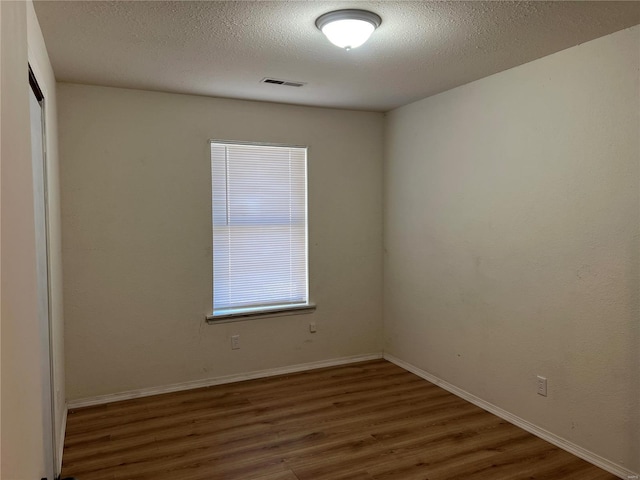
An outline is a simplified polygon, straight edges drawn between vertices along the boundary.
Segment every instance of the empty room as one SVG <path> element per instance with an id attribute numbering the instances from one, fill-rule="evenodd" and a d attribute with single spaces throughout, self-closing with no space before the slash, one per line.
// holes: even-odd
<path id="1" fill-rule="evenodd" d="M 0 1 L 1 304 L 0 477 L 4 480 L 381 480 L 640 479 L 640 1 L 4 1 Z"/>

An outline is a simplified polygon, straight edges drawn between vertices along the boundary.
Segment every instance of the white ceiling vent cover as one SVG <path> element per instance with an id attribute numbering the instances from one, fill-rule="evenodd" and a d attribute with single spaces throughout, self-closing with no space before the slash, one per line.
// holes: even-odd
<path id="1" fill-rule="evenodd" d="M 301 87 L 307 84 L 304 82 L 293 81 L 278 79 L 268 77 L 264 77 L 260 82 L 269 84 L 286 86 L 293 87 Z"/>

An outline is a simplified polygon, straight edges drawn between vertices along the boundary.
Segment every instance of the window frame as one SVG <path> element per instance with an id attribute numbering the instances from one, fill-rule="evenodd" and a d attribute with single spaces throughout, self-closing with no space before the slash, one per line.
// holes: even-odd
<path id="1" fill-rule="evenodd" d="M 214 274 L 215 270 L 213 258 L 215 250 L 213 228 L 214 228 L 213 195 L 213 171 L 211 175 L 211 188 L 210 195 L 212 211 L 210 216 L 212 231 L 211 243 L 212 249 L 212 269 L 211 274 L 212 284 L 211 313 L 204 317 L 209 324 L 224 323 L 253 319 L 313 313 L 317 305 L 311 301 L 310 286 L 309 255 L 309 234 L 308 181 L 309 177 L 308 164 L 309 147 L 305 145 L 259 142 L 253 142 L 215 139 L 210 139 L 208 143 L 209 147 L 209 166 L 213 168 L 213 160 L 211 152 L 212 144 L 224 145 L 293 148 L 305 149 L 305 188 L 306 192 L 305 207 L 305 223 L 306 233 L 305 238 L 307 282 L 307 303 L 297 303 L 237 308 L 233 312 L 215 313 L 213 293 L 215 288 Z"/>

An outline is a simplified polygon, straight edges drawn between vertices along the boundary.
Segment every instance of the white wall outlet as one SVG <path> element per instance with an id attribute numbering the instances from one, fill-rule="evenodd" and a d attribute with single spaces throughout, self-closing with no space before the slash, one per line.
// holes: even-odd
<path id="1" fill-rule="evenodd" d="M 317 330 L 316 323 L 313 321 L 309 323 L 309 329 L 310 333 L 316 333 Z"/>
<path id="2" fill-rule="evenodd" d="M 541 376 L 537 376 L 537 393 L 542 396 L 547 396 L 547 380 L 546 378 Z"/>
<path id="3" fill-rule="evenodd" d="M 231 349 L 233 350 L 240 349 L 240 336 L 238 335 L 232 335 L 231 338 Z"/>

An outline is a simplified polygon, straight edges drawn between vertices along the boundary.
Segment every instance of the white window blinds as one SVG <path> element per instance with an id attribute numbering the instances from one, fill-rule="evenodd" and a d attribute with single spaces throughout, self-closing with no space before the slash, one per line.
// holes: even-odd
<path id="1" fill-rule="evenodd" d="M 240 144 L 211 141 L 213 210 L 213 314 L 221 315 L 242 311 L 267 309 L 273 307 L 304 305 L 308 303 L 307 232 L 307 160 L 305 147 Z"/>

